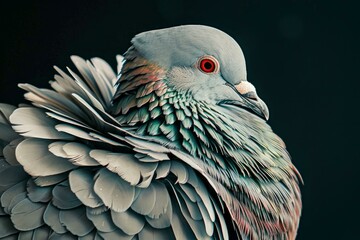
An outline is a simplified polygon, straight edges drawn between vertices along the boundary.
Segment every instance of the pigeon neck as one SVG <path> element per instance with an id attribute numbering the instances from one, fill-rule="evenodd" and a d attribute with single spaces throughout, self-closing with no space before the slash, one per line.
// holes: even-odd
<path id="1" fill-rule="evenodd" d="M 296 228 L 297 222 L 288 219 L 297 219 L 300 212 L 301 201 L 297 182 L 299 176 L 288 155 L 284 144 L 279 137 L 275 135 L 265 121 L 241 108 L 231 109 L 203 102 L 195 101 L 189 94 L 178 92 L 166 86 L 164 79 L 165 71 L 158 66 L 149 62 L 130 51 L 125 57 L 126 61 L 119 80 L 119 86 L 114 98 L 115 115 L 120 124 L 140 135 L 153 137 L 173 147 L 187 152 L 203 161 L 203 168 L 216 182 L 222 190 L 218 193 L 227 206 L 234 206 L 228 209 L 240 232 L 245 231 L 252 231 L 255 236 L 265 236 L 270 233 L 274 236 L 290 239 Z M 261 233 L 261 228 L 267 231 Z"/>
<path id="2" fill-rule="evenodd" d="M 162 137 L 178 148 L 186 151 L 192 155 L 200 158 L 212 165 L 222 169 L 233 169 L 234 174 L 255 178 L 270 178 L 269 173 L 262 169 L 270 164 L 266 159 L 272 159 L 271 155 L 264 157 L 264 151 L 268 154 L 266 141 L 272 141 L 279 145 L 283 144 L 279 138 L 271 139 L 265 134 L 272 131 L 263 120 L 244 110 L 235 116 L 232 116 L 231 112 L 222 107 L 204 102 L 195 101 L 188 92 L 178 92 L 166 86 L 165 81 L 165 71 L 154 64 L 150 63 L 137 55 L 132 55 L 131 51 L 125 56 L 126 60 L 119 81 L 119 85 L 114 100 L 116 118 L 123 126 L 134 129 L 138 134 Z"/>
<path id="3" fill-rule="evenodd" d="M 281 180 L 283 172 L 269 172 L 269 167 L 281 164 L 288 168 L 292 165 L 282 140 L 274 134 L 265 121 L 241 108 L 231 109 L 208 103 L 194 100 L 188 92 L 178 92 L 170 88 L 165 84 L 166 71 L 157 65 L 148 61 L 140 56 L 132 46 L 124 55 L 125 61 L 118 83 L 118 88 L 113 101 L 115 107 L 114 114 L 119 122 L 124 126 L 135 130 L 138 134 L 162 137 L 178 148 L 186 151 L 191 154 L 220 169 L 231 170 L 235 176 L 241 176 L 264 180 L 277 178 Z"/>

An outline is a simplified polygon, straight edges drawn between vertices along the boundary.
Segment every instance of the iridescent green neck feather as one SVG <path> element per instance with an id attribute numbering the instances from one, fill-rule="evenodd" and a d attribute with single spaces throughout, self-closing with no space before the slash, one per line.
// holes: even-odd
<path id="1" fill-rule="evenodd" d="M 125 127 L 141 135 L 150 135 L 203 160 L 208 172 L 223 186 L 226 193 L 234 198 L 228 200 L 234 207 L 234 211 L 230 213 L 243 230 L 255 228 L 259 230 L 265 229 L 264 237 L 276 232 L 283 232 L 284 236 L 291 236 L 296 233 L 297 222 L 293 222 L 300 213 L 301 205 L 298 184 L 299 175 L 291 162 L 283 142 L 271 129 L 264 120 L 246 110 L 236 107 L 232 109 L 209 103 L 194 100 L 189 92 L 176 90 L 167 86 L 166 70 L 155 64 L 148 61 L 140 56 L 132 46 L 125 55 L 125 61 L 120 78 L 118 82 L 119 86 L 114 98 L 115 114 L 119 122 Z"/>

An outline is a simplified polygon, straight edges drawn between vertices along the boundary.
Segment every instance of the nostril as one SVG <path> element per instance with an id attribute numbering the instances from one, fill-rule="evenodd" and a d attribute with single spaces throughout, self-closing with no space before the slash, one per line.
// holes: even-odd
<path id="1" fill-rule="evenodd" d="M 242 95 L 244 95 L 251 92 L 254 92 L 256 96 L 256 90 L 255 88 L 250 82 L 246 81 L 242 81 L 237 85 L 235 86 L 238 92 Z"/>

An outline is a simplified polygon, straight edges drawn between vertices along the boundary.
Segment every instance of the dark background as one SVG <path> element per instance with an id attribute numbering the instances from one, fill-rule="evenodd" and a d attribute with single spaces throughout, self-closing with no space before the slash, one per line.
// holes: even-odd
<path id="1" fill-rule="evenodd" d="M 87 58 L 95 56 L 101 57 L 108 61 L 115 67 L 115 55 L 123 53 L 129 46 L 129 41 L 134 34 L 147 30 L 191 23 L 210 25 L 219 28 L 233 36 L 241 45 L 247 60 L 248 78 L 257 88 L 259 94 L 270 107 L 270 125 L 285 141 L 296 165 L 302 174 L 305 184 L 302 188 L 304 208 L 297 239 L 358 239 L 359 231 L 359 182 L 357 174 L 360 166 L 359 145 L 359 78 L 359 28 L 360 18 L 356 16 L 360 8 L 349 1 L 313 1 L 309 0 L 267 1 L 246 0 L 238 1 L 170 1 L 166 0 L 148 1 L 129 1 L 104 1 L 42 1 L 17 1 L 13 3 L 2 1 L 0 29 L 1 33 L 0 101 L 15 104 L 23 101 L 23 92 L 16 87 L 18 82 L 28 82 L 41 87 L 47 87 L 54 73 L 53 64 L 61 67 L 72 66 L 69 56 L 75 54 Z"/>

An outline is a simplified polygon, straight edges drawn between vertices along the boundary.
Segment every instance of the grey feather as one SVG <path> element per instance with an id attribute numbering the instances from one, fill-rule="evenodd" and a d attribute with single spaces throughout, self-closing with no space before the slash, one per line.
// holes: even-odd
<path id="1" fill-rule="evenodd" d="M 22 138 L 19 138 L 12 141 L 7 145 L 4 147 L 3 151 L 2 151 L 5 158 L 8 163 L 13 166 L 18 165 L 19 165 L 19 163 L 16 158 L 15 151 L 15 150 L 17 146 L 22 140 Z"/>
<path id="2" fill-rule="evenodd" d="M 182 215 L 180 210 L 178 206 L 176 204 L 172 215 L 171 226 L 174 233 L 176 239 L 196 239 L 196 238 L 193 232 Z"/>
<path id="3" fill-rule="evenodd" d="M 218 235 L 220 236 L 220 239 L 229 239 L 228 227 L 227 226 L 224 218 L 223 213 L 217 204 L 215 204 L 213 198 L 212 200 L 213 204 L 219 220 L 220 221 L 214 223 L 217 225 L 218 223 L 219 222 L 220 226 L 217 226 Z M 220 229 L 221 227 L 221 231 L 220 233 Z"/>
<path id="4" fill-rule="evenodd" d="M 73 234 L 77 236 L 84 236 L 92 231 L 94 227 L 92 223 L 86 216 L 86 212 L 85 207 L 79 207 L 74 209 L 68 210 L 61 210 L 59 215 L 60 221 L 66 228 L 68 230 Z"/>
<path id="5" fill-rule="evenodd" d="M 43 218 L 45 223 L 55 232 L 60 234 L 68 232 L 67 231 L 66 229 L 60 221 L 60 210 L 54 206 L 50 203 L 47 207 L 44 213 Z"/>
<path id="6" fill-rule="evenodd" d="M 76 126 L 78 127 L 87 129 L 92 130 L 94 130 L 81 121 L 72 118 L 68 116 L 63 116 L 65 115 L 59 112 L 54 109 L 51 109 L 52 112 L 46 112 L 46 115 L 52 118 L 61 122 Z"/>
<path id="7" fill-rule="evenodd" d="M 136 212 L 142 215 L 148 215 L 153 209 L 155 205 L 155 201 L 160 200 L 156 198 L 156 191 L 153 185 L 149 185 L 149 187 L 143 189 L 139 189 L 139 194 L 133 203 L 132 202 L 131 208 Z"/>
<path id="8" fill-rule="evenodd" d="M 64 174 L 60 174 L 48 176 L 41 176 L 33 178 L 36 185 L 43 187 L 48 186 L 54 185 L 61 182 L 66 179 L 68 175 L 67 173 L 62 173 Z"/>
<path id="9" fill-rule="evenodd" d="M 109 209 L 107 206 L 103 205 L 98 207 L 93 208 L 89 208 L 88 206 L 87 210 L 90 214 L 97 215 L 104 213 L 110 210 Z"/>
<path id="10" fill-rule="evenodd" d="M 120 230 L 114 230 L 116 231 L 108 232 L 100 232 L 99 230 L 98 234 L 104 239 L 107 239 L 112 240 L 110 239 L 123 240 L 132 240 L 133 238 L 133 236 L 132 235 L 128 235 L 124 233 Z"/>
<path id="11" fill-rule="evenodd" d="M 41 110 L 36 108 L 30 107 L 20 108 L 16 109 L 12 115 L 10 116 L 10 120 L 13 125 L 14 130 L 20 134 L 27 137 L 32 137 L 48 139 L 73 139 L 73 137 L 67 134 L 59 132 L 55 129 L 56 121 L 49 117 Z"/>
<path id="12" fill-rule="evenodd" d="M 92 141 L 99 141 L 99 140 L 89 135 L 89 133 L 79 128 L 72 126 L 68 124 L 59 124 L 55 126 L 56 130 L 60 132 L 63 132 L 76 137 Z"/>
<path id="13" fill-rule="evenodd" d="M 82 107 L 83 112 L 85 112 L 85 113 L 94 126 L 99 126 L 100 128 L 104 127 L 104 120 L 97 110 L 95 109 L 87 102 L 80 96 L 75 93 L 71 94 L 78 103 L 78 105 Z"/>
<path id="14" fill-rule="evenodd" d="M 78 240 L 93 240 L 95 239 L 97 234 L 95 233 L 97 232 L 93 231 L 84 236 L 79 237 Z"/>
<path id="15" fill-rule="evenodd" d="M 53 198 L 52 201 L 53 204 L 60 209 L 71 209 L 79 206 L 83 204 L 82 203 L 71 190 L 67 181 L 65 181 L 55 186 L 52 191 Z"/>
<path id="16" fill-rule="evenodd" d="M 199 202 L 198 204 L 200 211 L 201 212 L 203 221 L 204 221 L 206 232 L 208 236 L 212 236 L 214 231 L 214 223 L 213 223 L 215 219 L 213 221 L 210 217 L 208 210 L 205 206 L 203 202 Z"/>
<path id="17" fill-rule="evenodd" d="M 106 166 L 109 170 L 118 174 L 119 176 L 132 185 L 136 185 L 140 183 L 142 178 L 152 177 L 156 169 L 157 163 L 140 163 L 134 155 L 132 154 L 116 153 L 107 151 L 99 150 L 92 150 L 89 155 L 101 164 L 101 165 Z"/>
<path id="18" fill-rule="evenodd" d="M 121 229 L 122 231 L 128 235 L 134 235 L 140 232 L 144 226 L 145 225 L 145 221 L 144 217 L 130 210 L 128 210 L 124 212 L 119 212 L 111 211 L 111 216 L 113 221 L 115 225 Z"/>
<path id="19" fill-rule="evenodd" d="M 63 146 L 69 142 L 59 141 L 54 141 L 56 142 L 51 142 L 48 146 L 48 150 L 54 155 L 58 157 L 64 158 L 68 158 L 68 156 L 63 149 Z"/>
<path id="20" fill-rule="evenodd" d="M 30 200 L 34 202 L 46 202 L 50 201 L 51 197 L 52 197 L 51 192 L 52 194 L 52 189 L 49 187 L 38 187 L 32 179 L 28 179 L 30 180 L 27 183 L 27 190 L 28 194 L 27 195 Z"/>
<path id="21" fill-rule="evenodd" d="M 186 220 L 191 229 L 195 235 L 196 237 L 196 239 L 209 239 L 210 236 L 212 236 L 212 231 L 209 235 L 207 231 L 204 230 L 206 229 L 205 227 L 207 222 L 204 218 L 204 222 L 202 221 L 196 221 L 193 219 L 192 219 L 184 201 L 179 194 L 178 194 L 175 189 L 174 193 L 174 197 L 175 196 L 178 203 L 178 205 L 181 211 L 182 215 Z M 205 225 L 204 227 L 204 223 L 205 221 Z M 210 223 L 212 224 L 211 220 Z"/>
<path id="22" fill-rule="evenodd" d="M 43 227 L 35 229 L 34 231 L 33 229 L 33 233 L 32 240 L 48 239 L 50 235 L 50 229 L 47 227 L 43 226 Z"/>
<path id="23" fill-rule="evenodd" d="M 170 228 L 162 229 L 154 229 L 147 225 L 146 225 L 138 235 L 139 239 L 154 240 L 168 240 L 175 239 L 175 237 L 173 233 Z"/>
<path id="24" fill-rule="evenodd" d="M 185 205 L 188 210 L 191 217 L 192 218 L 195 220 L 200 220 L 202 219 L 202 215 L 200 210 L 198 204 L 191 201 L 191 200 L 182 189 L 183 188 L 177 187 L 176 189 L 181 196 L 184 201 Z M 180 186 L 184 185 L 185 184 L 181 184 Z"/>
<path id="25" fill-rule="evenodd" d="M 47 176 L 62 173 L 75 168 L 76 166 L 73 165 L 66 160 L 55 156 L 48 151 L 49 142 L 46 140 L 36 139 L 30 138 L 26 139 L 19 144 L 16 150 L 16 155 L 17 159 L 23 166 L 26 172 L 33 176 Z M 37 151 L 33 151 L 34 148 Z"/>
<path id="26" fill-rule="evenodd" d="M 95 181 L 94 190 L 96 194 L 100 197 L 106 206 L 117 212 L 123 212 L 128 209 L 131 205 L 134 199 L 135 193 L 135 188 L 125 181 L 118 177 L 118 175 L 113 173 L 106 169 L 102 169 L 98 171 L 95 177 Z M 122 201 L 118 201 L 118 199 L 122 199 Z"/>
<path id="27" fill-rule="evenodd" d="M 91 61 L 94 66 L 96 70 L 102 72 L 105 76 L 106 77 L 105 79 L 113 81 L 112 80 L 117 77 L 116 74 L 111 67 L 107 62 L 100 58 L 92 58 Z M 117 55 L 117 57 L 119 56 L 121 55 Z M 114 89 L 113 86 L 112 89 Z M 111 82 L 111 84 L 110 87 L 112 84 Z"/>
<path id="28" fill-rule="evenodd" d="M 113 222 L 110 213 L 110 211 L 100 212 L 102 213 L 96 213 L 93 211 L 91 211 L 91 208 L 87 207 L 86 212 L 87 216 L 93 223 L 96 229 L 102 232 L 111 232 L 115 230 L 117 228 L 116 227 Z"/>
<path id="29" fill-rule="evenodd" d="M 20 201 L 26 197 L 26 181 L 22 181 L 14 185 L 5 191 L 1 196 L 1 206 L 4 210 L 5 212 L 9 214 L 10 213 L 13 206 L 14 203 L 15 205 L 15 198 L 18 194 L 19 195 L 24 197 L 22 199 L 17 198 L 16 200 L 18 200 L 19 199 Z"/>
<path id="30" fill-rule="evenodd" d="M 104 107 L 100 101 L 102 101 L 96 97 L 84 82 L 80 81 L 80 79 L 78 78 L 76 79 L 75 77 L 76 81 L 76 84 L 82 89 L 85 94 L 85 95 L 78 94 L 83 99 L 88 100 L 87 102 L 91 103 L 91 105 L 100 110 L 105 110 Z M 75 75 L 71 70 L 70 72 L 74 77 Z"/>
<path id="31" fill-rule="evenodd" d="M 9 118 L 10 116 L 16 108 L 17 107 L 8 104 L 0 103 L 0 113 L 1 111 L 0 118 L 0 123 L 9 124 Z"/>
<path id="32" fill-rule="evenodd" d="M 0 123 L 0 130 L 1 134 L 0 136 L 0 140 L 2 140 L 6 142 L 9 142 L 17 138 L 18 138 L 18 134 L 12 129 L 10 125 L 6 124 Z M 1 115 L 1 111 L 0 113 Z"/>
<path id="33" fill-rule="evenodd" d="M 0 140 L 5 141 L 6 143 L 10 142 L 18 137 L 15 131 L 11 128 L 11 124 L 9 119 L 11 114 L 12 114 L 15 109 L 15 107 L 11 105 L 7 104 L 0 103 Z"/>
<path id="34" fill-rule="evenodd" d="M 79 166 L 95 166 L 99 165 L 96 161 L 89 156 L 89 152 L 92 150 L 89 147 L 83 144 L 75 142 L 69 142 L 71 143 L 64 144 L 62 148 L 67 155 L 71 160 L 72 163 Z"/>
<path id="35" fill-rule="evenodd" d="M 33 239 L 34 231 L 31 230 L 31 231 L 20 232 L 18 236 L 18 240 L 26 240 Z"/>
<path id="36" fill-rule="evenodd" d="M 91 136 L 97 139 L 102 142 L 107 143 L 111 145 L 116 146 L 123 147 L 128 149 L 130 147 L 128 146 L 123 144 L 106 137 L 105 137 L 102 135 L 95 133 L 91 132 L 93 133 L 88 134 Z"/>
<path id="37" fill-rule="evenodd" d="M 83 204 L 92 208 L 98 207 L 104 204 L 102 202 L 101 200 L 95 193 L 93 189 L 93 176 L 90 171 L 89 171 L 85 169 L 80 169 L 70 172 L 69 177 L 69 182 L 71 190 Z"/>
<path id="38" fill-rule="evenodd" d="M 54 80 L 56 81 L 50 81 L 51 86 L 58 92 L 62 93 L 63 94 L 74 92 L 81 92 L 81 90 L 74 80 L 67 74 L 59 68 L 56 66 L 54 66 L 54 69 L 59 73 L 54 75 Z"/>
<path id="39" fill-rule="evenodd" d="M 101 234 L 97 233 L 94 238 L 94 240 L 104 240 L 104 238 L 99 235 Z"/>
<path id="40" fill-rule="evenodd" d="M 141 162 L 157 162 L 160 160 L 151 157 L 147 155 L 143 154 L 135 154 L 135 157 Z"/>
<path id="41" fill-rule="evenodd" d="M 171 202 L 170 197 L 168 191 L 166 187 L 163 183 L 158 181 L 154 181 L 152 185 L 151 185 L 153 188 L 156 196 L 155 203 L 151 211 L 147 214 L 150 218 L 157 219 L 162 215 L 166 213 L 169 217 L 171 219 L 172 210 L 170 204 L 171 206 Z"/>
<path id="42" fill-rule="evenodd" d="M 13 186 L 18 183 L 19 183 L 28 178 L 28 175 L 24 172 L 22 167 L 20 166 L 14 166 L 12 167 L 8 167 L 4 169 L 0 172 L 0 185 L 1 189 L 5 190 Z"/>
<path id="43" fill-rule="evenodd" d="M 25 94 L 25 98 L 30 101 L 32 101 L 35 106 L 39 106 L 49 108 L 54 108 L 61 112 L 62 112 L 66 115 L 77 118 L 77 117 L 86 118 L 86 117 L 78 106 L 72 101 L 68 98 L 63 95 L 51 90 L 47 89 L 40 89 L 33 86 L 29 84 L 20 84 L 17 86 L 29 92 Z"/>
<path id="44" fill-rule="evenodd" d="M 63 239 L 70 240 L 78 240 L 78 237 L 77 237 L 70 233 L 60 234 L 59 234 L 55 232 L 53 232 L 50 236 L 48 240 L 65 240 Z"/>
<path id="45" fill-rule="evenodd" d="M 173 161 L 171 165 L 170 171 L 176 176 L 177 176 L 177 182 L 181 183 L 182 184 L 187 182 L 189 177 L 189 174 L 187 169 L 184 165 L 179 163 L 180 162 Z"/>
<path id="46" fill-rule="evenodd" d="M 99 91 L 98 86 L 95 79 L 88 68 L 88 65 L 87 65 L 85 60 L 80 57 L 76 56 L 71 56 L 71 59 L 83 77 L 87 84 L 91 89 L 97 96 L 98 99 L 99 97 L 100 99 L 101 95 Z"/>
<path id="47" fill-rule="evenodd" d="M 170 161 L 163 161 L 162 163 L 161 161 L 156 169 L 156 179 L 164 178 L 168 175 L 170 171 L 171 163 Z"/>
<path id="48" fill-rule="evenodd" d="M 95 80 L 95 81 L 98 86 L 99 91 L 101 94 L 104 106 L 109 107 L 111 104 L 111 100 L 115 90 L 112 85 L 111 82 L 113 75 L 112 73 L 112 78 L 109 79 L 108 80 L 106 74 L 107 76 L 106 70 L 110 68 L 104 69 L 105 71 L 103 71 L 100 69 L 95 68 L 91 62 L 87 60 L 87 66 Z M 92 61 L 98 64 L 98 67 L 101 60 L 94 58 L 93 57 Z M 103 60 L 102 65 L 104 65 L 104 61 Z"/>
<path id="49" fill-rule="evenodd" d="M 18 240 L 18 238 L 17 234 L 15 234 L 2 238 L 2 240 Z"/>
<path id="50" fill-rule="evenodd" d="M 189 172 L 189 182 L 194 188 L 201 199 L 206 209 L 207 214 L 208 213 L 211 220 L 213 223 L 215 220 L 215 212 L 211 201 L 209 196 L 210 196 L 203 182 L 198 180 L 198 178 L 193 170 L 192 170 L 190 171 Z"/>
<path id="51" fill-rule="evenodd" d="M 122 69 L 124 57 L 121 55 L 116 55 L 117 65 L 117 74 L 120 74 L 121 69 Z M 116 81 L 115 79 L 113 82 L 113 85 L 115 85 Z"/>
<path id="52" fill-rule="evenodd" d="M 43 214 L 46 208 L 46 205 L 41 203 L 34 203 L 32 202 L 28 199 L 24 199 L 16 205 L 15 206 L 12 210 L 11 215 L 11 219 L 14 224 L 15 228 L 24 231 L 32 230 L 41 226 L 44 224 L 43 218 Z"/>
<path id="53" fill-rule="evenodd" d="M 10 203 L 7 207 L 8 209 L 8 213 L 10 213 L 11 215 L 12 210 L 16 205 L 22 201 L 27 198 L 26 192 L 22 192 L 18 194 L 13 197 Z"/>
<path id="54" fill-rule="evenodd" d="M 168 153 L 169 151 L 169 149 L 159 144 L 149 141 L 143 140 L 138 137 L 137 138 L 129 136 L 125 138 L 137 148 L 145 150 L 150 150 L 150 149 L 155 152 L 162 153 Z M 161 160 L 163 160 L 162 158 Z"/>
<path id="55" fill-rule="evenodd" d="M 170 160 L 168 155 L 164 153 L 155 152 L 151 150 L 142 149 L 138 148 L 134 148 L 135 151 L 139 153 L 145 154 L 155 159 L 158 159 L 160 161 L 166 160 Z"/>
<path id="56" fill-rule="evenodd" d="M 171 226 L 173 217 L 171 216 L 173 215 L 172 204 L 169 204 L 167 207 L 166 212 L 158 217 L 159 218 L 152 218 L 148 216 L 146 216 L 146 220 L 149 224 L 152 227 L 158 229 L 163 229 Z"/>
<path id="57" fill-rule="evenodd" d="M 197 193 L 196 192 L 194 188 L 194 187 L 189 184 L 179 184 L 180 188 L 184 191 L 186 195 L 191 201 L 195 203 L 196 202 L 201 200 Z"/>
<path id="58" fill-rule="evenodd" d="M 0 208 L 0 216 L 2 216 L 7 215 L 2 207 L 1 207 Z M 1 206 L 1 204 L 0 205 Z"/>
<path id="59" fill-rule="evenodd" d="M 17 233 L 18 231 L 19 230 L 15 229 L 12 222 L 8 216 L 0 216 L 0 238 L 2 239 L 4 237 Z"/>

